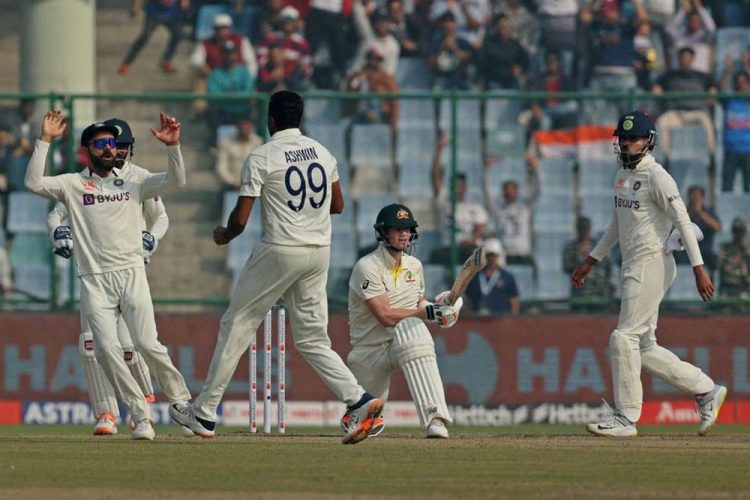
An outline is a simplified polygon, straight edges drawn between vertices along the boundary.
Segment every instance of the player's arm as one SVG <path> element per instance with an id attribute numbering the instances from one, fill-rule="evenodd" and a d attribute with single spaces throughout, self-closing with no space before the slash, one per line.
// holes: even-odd
<path id="1" fill-rule="evenodd" d="M 704 264 L 698 243 L 697 237 L 683 201 L 680 196 L 677 186 L 673 178 L 667 174 L 652 176 L 653 194 L 654 200 L 660 208 L 666 212 L 679 232 L 695 276 L 696 286 L 701 297 L 705 301 L 711 300 L 714 292 L 714 287 L 709 275 L 704 268 Z"/>
<path id="2" fill-rule="evenodd" d="M 169 227 L 169 218 L 164 204 L 161 198 L 152 198 L 144 201 L 143 206 L 143 214 L 147 230 L 152 236 L 158 240 L 161 240 L 165 235 Z"/>
<path id="3" fill-rule="evenodd" d="M 406 318 L 412 317 L 416 317 L 423 320 L 427 320 L 426 312 L 426 308 L 402 309 L 404 308 L 391 308 L 387 293 L 382 294 L 371 298 L 365 301 L 368 308 L 375 318 L 385 327 L 395 327 L 401 321 Z M 421 302 L 427 302 L 423 298 Z"/>
<path id="4" fill-rule="evenodd" d="M 344 209 L 344 200 L 342 191 L 340 185 L 340 181 L 336 181 L 332 183 L 332 194 L 330 210 L 330 214 L 341 214 Z"/>
<path id="5" fill-rule="evenodd" d="M 586 277 L 594 266 L 606 257 L 619 240 L 619 230 L 616 211 L 613 211 L 612 218 L 609 225 L 602 238 L 580 266 L 575 269 L 571 275 L 571 282 L 575 288 L 582 288 Z"/>
<path id="6" fill-rule="evenodd" d="M 173 117 L 160 112 L 160 127 L 158 131 L 152 128 L 151 131 L 155 138 L 167 146 L 167 169 L 166 173 L 150 174 L 145 176 L 142 183 L 142 199 L 153 198 L 178 188 L 184 187 L 186 183 L 186 178 L 184 165 L 179 143 L 180 138 L 181 124 Z"/>
<path id="7" fill-rule="evenodd" d="M 237 236 L 242 233 L 249 218 L 256 197 L 243 196 L 239 196 L 236 204 L 229 217 L 226 227 L 221 226 L 217 226 L 214 231 L 214 240 L 217 245 L 223 245 L 228 243 Z"/>
<path id="8" fill-rule="evenodd" d="M 57 203 L 53 209 L 49 213 L 46 221 L 47 227 L 51 235 L 56 228 L 62 225 L 64 220 L 68 217 L 68 213 L 66 208 L 63 203 Z M 54 242 L 54 241 L 51 237 L 51 241 Z"/>
<path id="9" fill-rule="evenodd" d="M 39 195 L 61 201 L 64 193 L 64 181 L 59 178 L 44 175 L 45 165 L 51 142 L 63 134 L 67 126 L 67 121 L 60 110 L 47 112 L 44 117 L 40 136 L 35 144 L 33 153 L 28 165 L 24 182 L 27 189 Z"/>

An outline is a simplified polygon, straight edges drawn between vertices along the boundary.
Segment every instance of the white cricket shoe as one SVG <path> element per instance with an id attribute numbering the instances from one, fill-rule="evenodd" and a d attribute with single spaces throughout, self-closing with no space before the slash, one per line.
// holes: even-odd
<path id="1" fill-rule="evenodd" d="M 192 406 L 186 402 L 176 402 L 169 405 L 169 411 L 172 418 L 180 425 L 187 428 L 195 434 L 203 438 L 213 438 L 215 434 L 214 427 L 216 423 L 203 420 L 195 416 Z M 183 435 L 187 434 L 183 430 Z"/>
<path id="2" fill-rule="evenodd" d="M 131 435 L 131 439 L 136 440 L 153 440 L 155 436 L 155 432 L 149 419 L 144 418 L 136 422 L 136 426 Z"/>
<path id="3" fill-rule="evenodd" d="M 342 439 L 342 444 L 355 444 L 367 438 L 377 419 L 382 412 L 384 405 L 383 400 L 368 395 L 371 399 L 367 400 L 356 409 L 348 411 L 350 423 L 346 433 Z"/>
<path id="4" fill-rule="evenodd" d="M 637 436 L 637 429 L 634 423 L 629 420 L 621 411 L 615 408 L 611 408 L 605 401 L 605 404 L 611 412 L 610 416 L 605 420 L 601 422 L 588 424 L 587 429 L 588 432 L 597 436 L 610 437 L 632 437 Z"/>
<path id="5" fill-rule="evenodd" d="M 103 413 L 98 416 L 97 422 L 94 431 L 94 435 L 116 435 L 118 432 L 116 424 L 116 418 L 112 414 L 108 413 Z"/>
<path id="6" fill-rule="evenodd" d="M 696 401 L 700 418 L 700 422 L 698 434 L 704 436 L 708 433 L 711 427 L 715 424 L 722 406 L 727 395 L 727 388 L 723 386 L 716 384 L 711 391 L 702 396 L 696 396 Z"/>
<path id="7" fill-rule="evenodd" d="M 431 438 L 446 439 L 449 437 L 449 433 L 442 418 L 433 418 L 430 422 L 427 428 L 426 433 L 426 438 Z"/>

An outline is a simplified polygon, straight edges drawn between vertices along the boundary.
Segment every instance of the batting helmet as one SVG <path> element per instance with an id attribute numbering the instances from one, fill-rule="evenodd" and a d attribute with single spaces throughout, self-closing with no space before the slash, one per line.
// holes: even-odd
<path id="1" fill-rule="evenodd" d="M 134 144 L 135 140 L 130 127 L 128 123 L 124 120 L 117 118 L 112 118 L 102 122 L 106 125 L 112 126 L 116 128 L 119 132 L 117 135 L 117 141 L 118 145 L 130 145 Z"/>
<path id="2" fill-rule="evenodd" d="M 378 241 L 384 241 L 387 237 L 387 232 L 389 228 L 410 228 L 412 235 L 410 241 L 415 241 L 418 237 L 417 229 L 418 225 L 410 209 L 404 205 L 395 203 L 386 206 L 381 209 L 378 214 L 374 226 Z"/>
<path id="3" fill-rule="evenodd" d="M 635 168 L 639 161 L 645 156 L 648 151 L 652 151 L 656 145 L 657 133 L 655 125 L 652 119 L 646 113 L 636 110 L 622 116 L 618 122 L 617 127 L 612 134 L 620 139 L 623 138 L 647 138 L 647 142 L 645 148 L 641 151 L 637 153 L 629 153 L 623 150 L 618 142 L 615 143 L 615 152 L 624 168 Z"/>

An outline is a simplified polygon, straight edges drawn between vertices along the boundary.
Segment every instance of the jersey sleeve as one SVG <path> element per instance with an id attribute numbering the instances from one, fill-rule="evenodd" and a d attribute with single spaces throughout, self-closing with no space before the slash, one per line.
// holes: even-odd
<path id="1" fill-rule="evenodd" d="M 416 264 L 416 269 L 418 277 L 419 287 L 419 294 L 420 298 L 425 297 L 426 285 L 424 275 L 423 267 L 420 261 L 417 260 Z"/>
<path id="2" fill-rule="evenodd" d="M 63 203 L 58 202 L 53 209 L 48 215 L 47 220 L 47 227 L 50 233 L 51 240 L 53 240 L 53 236 L 54 231 L 57 227 L 62 225 L 64 220 L 68 217 L 67 209 Z"/>
<path id="3" fill-rule="evenodd" d="M 682 241 L 689 259 L 691 266 L 703 265 L 703 261 L 698 244 L 698 243 L 690 218 L 675 181 L 670 175 L 663 171 L 655 173 L 652 177 L 652 195 L 656 204 L 667 214 L 680 233 Z"/>
<path id="4" fill-rule="evenodd" d="M 243 164 L 241 176 L 240 196 L 253 197 L 260 197 L 262 188 L 265 183 L 268 172 L 267 165 L 267 160 L 265 156 L 257 154 L 250 154 Z"/>
<path id="5" fill-rule="evenodd" d="M 331 184 L 340 180 L 338 169 L 337 159 L 329 152 L 331 168 Z"/>
<path id="6" fill-rule="evenodd" d="M 367 265 L 365 261 L 359 261 L 354 268 L 349 283 L 349 288 L 359 297 L 363 300 L 368 300 L 386 293 L 385 287 L 376 269 L 372 266 Z"/>
<path id="7" fill-rule="evenodd" d="M 144 218 L 146 230 L 148 230 L 157 240 L 161 240 L 168 230 L 169 220 L 163 201 L 158 197 L 148 199 L 143 202 L 143 208 L 142 213 Z"/>
<path id="8" fill-rule="evenodd" d="M 152 198 L 161 195 L 165 194 L 173 190 L 184 187 L 186 183 L 186 175 L 181 150 L 179 145 L 166 147 L 167 153 L 167 171 L 164 173 L 149 173 L 145 174 L 141 183 L 142 199 Z"/>
<path id="9" fill-rule="evenodd" d="M 45 176 L 44 173 L 47 156 L 49 151 L 50 143 L 37 139 L 33 153 L 28 165 L 25 177 L 25 186 L 31 191 L 44 197 L 60 201 L 64 200 L 67 175 L 55 176 Z"/>
<path id="10" fill-rule="evenodd" d="M 601 239 L 589 255 L 600 262 L 609 255 L 609 253 L 612 249 L 619 241 L 619 229 L 618 225 L 617 214 L 614 209 L 610 223 Z"/>

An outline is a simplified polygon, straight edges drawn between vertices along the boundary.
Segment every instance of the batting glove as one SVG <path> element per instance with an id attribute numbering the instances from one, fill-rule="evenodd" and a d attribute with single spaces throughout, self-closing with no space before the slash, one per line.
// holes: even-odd
<path id="1" fill-rule="evenodd" d="M 447 290 L 440 293 L 435 297 L 434 302 L 435 304 L 448 305 L 449 305 L 449 301 L 451 292 L 450 290 Z"/>
<path id="2" fill-rule="evenodd" d="M 146 231 L 142 231 L 142 239 L 143 251 L 144 263 L 148 264 L 153 253 L 155 252 L 158 245 L 158 241 L 150 232 Z"/>
<path id="3" fill-rule="evenodd" d="M 458 319 L 460 309 L 462 306 L 463 302 L 460 297 L 455 306 L 425 302 L 426 320 L 439 325 L 443 328 L 449 328 L 453 326 Z"/>
<path id="4" fill-rule="evenodd" d="M 72 232 L 70 226 L 59 226 L 53 230 L 53 239 L 54 253 L 68 260 L 73 254 L 73 245 Z"/>

